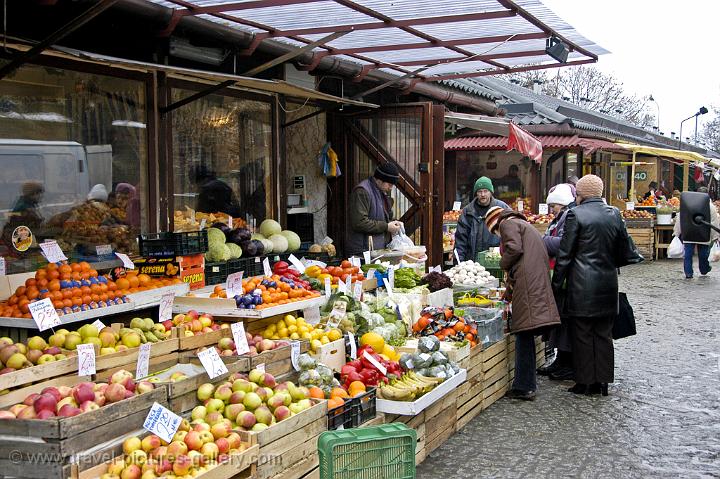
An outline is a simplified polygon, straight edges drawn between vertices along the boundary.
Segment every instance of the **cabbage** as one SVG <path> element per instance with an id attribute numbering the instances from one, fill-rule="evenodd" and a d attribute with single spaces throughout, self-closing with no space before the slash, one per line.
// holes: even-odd
<path id="1" fill-rule="evenodd" d="M 261 240 L 266 239 L 262 234 L 258 233 L 252 233 L 250 239 L 253 240 Z"/>
<path id="2" fill-rule="evenodd" d="M 302 370 L 306 370 L 313 369 L 317 366 L 316 360 L 306 353 L 304 353 L 299 356 L 298 361 L 298 365 Z"/>
<path id="3" fill-rule="evenodd" d="M 259 230 L 260 233 L 267 238 L 280 233 L 282 229 L 281 225 L 277 222 L 271 219 L 265 219 L 261 224 Z"/>
<path id="4" fill-rule="evenodd" d="M 288 242 L 284 235 L 278 234 L 274 234 L 269 238 L 273 245 L 272 251 L 275 253 L 281 253 L 279 254 L 285 253 L 288 249 Z"/>
<path id="5" fill-rule="evenodd" d="M 447 364 L 448 360 L 447 356 L 443 353 L 439 351 L 436 351 L 432 353 L 433 366 L 439 365 L 443 365 Z"/>
<path id="6" fill-rule="evenodd" d="M 225 254 L 225 244 L 218 244 L 217 242 L 209 245 L 209 249 L 205 256 L 209 262 L 217 262 L 224 261 L 223 258 Z"/>
<path id="7" fill-rule="evenodd" d="M 226 240 L 225 234 L 221 230 L 217 228 L 210 228 L 207 230 L 208 240 L 208 244 L 211 246 L 215 244 L 223 245 Z"/>
<path id="8" fill-rule="evenodd" d="M 439 351 L 440 347 L 440 342 L 438 338 L 434 336 L 427 336 L 419 339 L 418 345 L 418 349 L 422 352 L 431 353 L 437 351 Z"/>
<path id="9" fill-rule="evenodd" d="M 222 261 L 227 261 L 231 259 L 232 259 L 232 253 L 228 245 L 224 243 L 223 248 L 223 254 Z"/>
<path id="10" fill-rule="evenodd" d="M 273 252 L 273 242 L 268 239 L 264 238 L 263 238 L 259 240 L 264 246 L 264 254 L 269 254 Z"/>
<path id="11" fill-rule="evenodd" d="M 265 247 L 263 242 L 259 240 L 251 240 L 249 243 L 253 245 L 255 247 L 256 251 L 256 255 L 259 256 L 263 255 L 265 251 Z"/>
<path id="12" fill-rule="evenodd" d="M 288 244 L 288 252 L 294 252 L 299 250 L 301 245 L 301 240 L 299 236 L 295 232 L 288 230 L 283 230 L 280 234 L 284 236 L 287 240 Z"/>
<path id="13" fill-rule="evenodd" d="M 236 259 L 241 257 L 243 252 L 241 248 L 241 247 L 236 244 L 232 243 L 227 243 L 226 246 L 230 249 L 231 255 L 231 259 Z"/>

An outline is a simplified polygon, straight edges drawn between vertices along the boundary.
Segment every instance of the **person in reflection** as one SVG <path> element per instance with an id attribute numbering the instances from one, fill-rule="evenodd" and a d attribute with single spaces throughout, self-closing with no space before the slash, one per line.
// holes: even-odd
<path id="1" fill-rule="evenodd" d="M 216 173 L 208 169 L 204 165 L 200 165 L 194 168 L 193 179 L 198 191 L 198 195 L 196 207 L 196 211 L 200 212 L 209 213 L 222 212 L 234 217 L 241 217 L 241 212 L 236 197 L 230 186 L 223 181 L 217 178 Z"/>
<path id="2" fill-rule="evenodd" d="M 140 225 L 140 201 L 137 193 L 137 189 L 132 185 L 128 183 L 118 183 L 115 189 L 115 205 L 119 211 L 117 215 L 119 220 L 128 225 L 136 227 Z"/>
<path id="3" fill-rule="evenodd" d="M 35 229 L 41 226 L 44 220 L 39 210 L 40 203 L 44 194 L 44 186 L 39 182 L 31 181 L 23 184 L 21 191 L 21 195 L 17 200 L 11 212 L 12 223 L 14 224 L 27 226 L 31 229 Z"/>

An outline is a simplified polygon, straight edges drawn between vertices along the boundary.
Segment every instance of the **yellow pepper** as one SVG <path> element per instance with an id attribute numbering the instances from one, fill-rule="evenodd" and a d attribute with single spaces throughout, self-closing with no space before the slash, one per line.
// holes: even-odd
<path id="1" fill-rule="evenodd" d="M 325 278 L 327 278 L 332 282 L 333 277 L 329 274 L 319 274 L 317 277 L 317 279 L 322 283 L 320 284 L 324 284 Z"/>
<path id="2" fill-rule="evenodd" d="M 305 275 L 312 278 L 318 278 L 321 272 L 321 268 L 317 265 L 313 265 L 308 267 L 305 269 Z"/>

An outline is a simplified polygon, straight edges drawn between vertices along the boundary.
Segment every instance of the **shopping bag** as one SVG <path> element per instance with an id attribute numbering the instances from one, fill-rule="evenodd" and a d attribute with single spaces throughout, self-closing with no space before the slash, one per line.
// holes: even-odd
<path id="1" fill-rule="evenodd" d="M 633 309 L 628 300 L 626 293 L 620 292 L 619 295 L 619 312 L 614 321 L 612 333 L 613 339 L 620 339 L 637 334 L 636 333 L 636 326 Z"/>
<path id="2" fill-rule="evenodd" d="M 713 245 L 710 251 L 709 257 L 709 261 L 712 262 L 716 262 L 720 261 L 720 242 L 716 241 Z"/>
<path id="3" fill-rule="evenodd" d="M 682 259 L 684 256 L 684 246 L 680 238 L 675 236 L 671 242 L 667 250 L 667 254 L 668 258 L 677 259 Z"/>

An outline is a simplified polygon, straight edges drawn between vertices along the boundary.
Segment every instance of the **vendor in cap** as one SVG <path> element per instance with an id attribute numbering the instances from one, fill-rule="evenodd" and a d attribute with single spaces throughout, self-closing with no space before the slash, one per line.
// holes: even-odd
<path id="1" fill-rule="evenodd" d="M 476 181 L 473 190 L 473 200 L 463 209 L 459 219 L 455 236 L 455 247 L 460 261 L 475 260 L 478 252 L 487 250 L 491 247 L 497 247 L 500 243 L 500 238 L 489 231 L 485 221 L 485 216 L 490 208 L 495 206 L 505 209 L 509 209 L 509 205 L 493 197 L 494 189 L 492 181 L 484 175 Z"/>
<path id="2" fill-rule="evenodd" d="M 392 235 L 400 231 L 402 224 L 398 221 L 393 221 L 392 200 L 390 193 L 399 180 L 399 172 L 397 167 L 394 163 L 386 162 L 375 169 L 373 176 L 362 181 L 352 191 L 349 201 L 349 232 L 345 247 L 348 255 L 355 255 L 371 249 L 367 238 L 372 237 L 372 249 L 376 250 L 385 248 Z"/>

